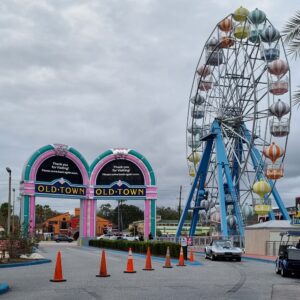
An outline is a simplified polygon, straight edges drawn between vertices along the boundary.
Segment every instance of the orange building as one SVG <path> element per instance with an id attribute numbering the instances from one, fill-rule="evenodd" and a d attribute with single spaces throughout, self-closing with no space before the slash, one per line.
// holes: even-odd
<path id="1" fill-rule="evenodd" d="M 79 233 L 80 223 L 79 224 L 80 216 L 80 208 L 75 208 L 75 216 L 71 216 L 69 212 L 64 213 L 54 217 L 47 219 L 43 224 L 43 232 L 52 233 L 55 235 L 60 234 L 65 234 L 71 236 L 78 237 Z M 111 226 L 110 221 L 96 215 L 96 236 L 103 234 L 104 230 L 109 226 Z"/>

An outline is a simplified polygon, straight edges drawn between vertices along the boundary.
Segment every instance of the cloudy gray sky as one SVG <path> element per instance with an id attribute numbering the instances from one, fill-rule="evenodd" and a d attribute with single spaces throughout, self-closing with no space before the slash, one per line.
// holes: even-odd
<path id="1" fill-rule="evenodd" d="M 189 93 L 196 64 L 206 40 L 218 21 L 242 5 L 252 10 L 257 7 L 265 11 L 267 16 L 278 29 L 282 29 L 283 25 L 299 6 L 298 1 L 269 0 L 251 1 L 163 0 L 67 0 L 63 1 L 27 0 L 2 0 L 0 4 L 0 89 L 1 93 L 0 122 L 1 137 L 0 144 L 0 193 L 2 202 L 7 200 L 7 186 L 8 176 L 4 167 L 9 166 L 13 173 L 13 185 L 17 189 L 24 163 L 35 150 L 46 144 L 61 143 L 71 145 L 82 153 L 90 164 L 97 155 L 110 148 L 125 147 L 135 149 L 146 156 L 156 172 L 159 191 L 158 205 L 177 206 L 179 186 L 183 184 L 183 197 L 188 194 L 189 182 L 185 150 L 185 132 Z M 298 122 L 300 111 L 294 108 L 285 169 L 286 175 L 278 184 L 282 197 L 288 204 L 292 204 L 296 195 L 300 195 L 299 142 L 299 130 Z M 65 210 L 79 205 L 79 201 L 48 200 L 39 201 L 44 204 L 48 201 L 54 209 Z M 299 82 L 299 71 L 300 61 L 291 64 L 293 90 Z"/>

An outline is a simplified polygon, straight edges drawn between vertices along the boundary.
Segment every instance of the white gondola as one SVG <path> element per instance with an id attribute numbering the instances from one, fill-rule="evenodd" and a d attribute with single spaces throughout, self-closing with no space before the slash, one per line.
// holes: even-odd
<path id="1" fill-rule="evenodd" d="M 288 135 L 290 130 L 289 129 L 289 122 L 290 121 L 286 120 L 277 121 L 274 119 L 270 121 L 270 133 L 275 137 L 284 137 Z"/>

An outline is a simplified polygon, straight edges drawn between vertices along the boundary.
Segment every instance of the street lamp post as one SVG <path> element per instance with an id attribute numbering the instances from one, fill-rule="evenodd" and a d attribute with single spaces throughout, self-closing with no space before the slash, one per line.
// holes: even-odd
<path id="1" fill-rule="evenodd" d="M 12 232 L 14 236 L 15 228 L 15 217 L 14 213 L 15 205 L 15 188 L 12 189 L 13 193 L 13 206 L 12 221 Z"/>
<path id="2" fill-rule="evenodd" d="M 12 172 L 10 168 L 8 167 L 6 167 L 6 169 L 9 174 L 9 185 L 8 202 L 8 210 L 7 227 L 7 234 L 8 238 L 10 236 L 10 232 L 11 210 L 11 174 Z"/>

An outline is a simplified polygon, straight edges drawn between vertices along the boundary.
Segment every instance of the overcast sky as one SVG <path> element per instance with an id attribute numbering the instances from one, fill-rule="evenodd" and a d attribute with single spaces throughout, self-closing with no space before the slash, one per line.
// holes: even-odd
<path id="1" fill-rule="evenodd" d="M 24 163 L 33 152 L 46 144 L 59 143 L 68 144 L 82 153 L 90 164 L 100 153 L 110 148 L 123 147 L 134 149 L 146 156 L 152 165 L 157 177 L 159 193 L 158 205 L 177 206 L 180 185 L 183 185 L 183 198 L 188 194 L 189 180 L 186 160 L 185 143 L 186 118 L 188 106 L 188 97 L 195 67 L 205 42 L 217 23 L 241 5 L 245 6 L 251 11 L 257 7 L 264 10 L 271 22 L 280 30 L 288 19 L 300 6 L 298 1 L 239 1 L 175 0 L 83 0 L 46 1 L 42 0 L 1 0 L 0 5 L 0 89 L 1 93 L 0 120 L 1 139 L 0 144 L 0 189 L 1 201 L 7 201 L 7 189 L 8 175 L 4 168 L 8 166 L 12 169 L 13 184 L 18 193 L 18 185 Z M 300 111 L 294 107 L 285 168 L 285 176 L 278 185 L 282 197 L 287 204 L 293 204 L 295 196 L 300 195 L 299 140 L 300 129 L 298 123 Z M 62 211 L 78 206 L 80 201 L 44 199 L 38 202 L 51 204 L 52 208 Z M 291 63 L 293 91 L 299 82 L 299 71 L 300 61 Z"/>

